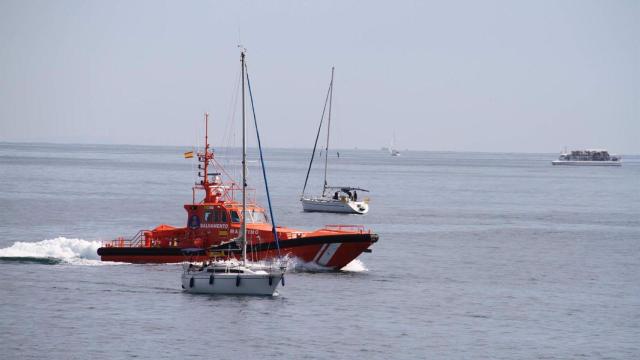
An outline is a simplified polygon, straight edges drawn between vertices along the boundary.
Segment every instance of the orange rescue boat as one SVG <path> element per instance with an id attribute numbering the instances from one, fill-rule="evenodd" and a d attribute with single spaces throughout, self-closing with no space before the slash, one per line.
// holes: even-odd
<path id="1" fill-rule="evenodd" d="M 251 189 L 244 215 L 241 203 L 235 199 L 243 191 L 224 170 L 216 160 L 214 150 L 208 145 L 208 114 L 205 114 L 205 150 L 197 153 L 200 181 L 192 188 L 193 198 L 192 203 L 184 205 L 187 215 L 187 227 L 175 227 L 163 224 L 151 230 L 142 230 L 130 239 L 120 238 L 106 242 L 97 251 L 103 261 L 110 261 L 136 263 L 172 263 L 184 261 L 183 249 L 189 249 L 193 261 L 206 261 L 212 258 L 233 257 L 240 254 L 241 250 L 233 240 L 239 237 L 241 217 L 246 215 L 247 241 L 247 258 L 256 261 L 278 257 L 273 226 L 269 223 L 265 209 L 255 203 L 255 190 Z M 369 247 L 378 240 L 378 235 L 360 225 L 326 225 L 324 228 L 312 231 L 301 230 L 278 226 L 276 228 L 281 254 L 331 269 L 339 270 L 364 252 L 370 252 Z M 204 198 L 200 202 L 195 201 L 196 190 L 204 191 Z M 222 175 L 229 180 L 222 182 Z M 185 153 L 186 158 L 194 154 Z"/>

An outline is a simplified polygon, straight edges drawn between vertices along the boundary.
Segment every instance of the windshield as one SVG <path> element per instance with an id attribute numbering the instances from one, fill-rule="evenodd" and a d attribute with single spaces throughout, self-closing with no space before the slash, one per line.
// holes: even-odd
<path id="1" fill-rule="evenodd" d="M 263 211 L 252 209 L 245 212 L 246 216 L 246 222 L 249 223 L 266 223 L 269 221 Z"/>
<path id="2" fill-rule="evenodd" d="M 250 209 L 245 212 L 246 223 L 267 223 L 270 221 L 266 215 L 263 210 L 259 209 Z M 241 221 L 239 212 L 231 209 L 230 213 L 231 221 L 234 223 L 238 223 Z"/>

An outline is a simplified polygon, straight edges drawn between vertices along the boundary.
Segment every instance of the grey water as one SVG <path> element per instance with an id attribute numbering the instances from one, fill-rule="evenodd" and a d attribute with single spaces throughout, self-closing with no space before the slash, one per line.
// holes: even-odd
<path id="1" fill-rule="evenodd" d="M 299 200 L 310 150 L 267 149 L 265 155 L 276 221 L 282 225 L 313 230 L 327 224 L 362 224 L 381 236 L 370 252 L 339 272 L 317 272 L 298 267 L 287 273 L 286 284 L 274 298 L 198 296 L 181 292 L 179 264 L 157 265 L 108 264 L 100 262 L 95 252 L 101 241 L 136 233 L 163 223 L 182 227 L 187 221 L 182 205 L 191 201 L 195 170 L 193 162 L 182 158 L 183 147 L 25 144 L 0 143 L 0 359 L 246 358 L 487 359 L 636 359 L 640 357 L 640 157 L 624 156 L 622 168 L 552 167 L 553 154 L 459 153 L 404 151 L 399 158 L 382 151 L 342 150 L 329 158 L 329 184 L 356 185 L 370 190 L 371 211 L 368 215 L 303 214 Z M 258 202 L 267 206 L 255 152 L 250 163 L 250 184 L 256 186 Z M 221 149 L 218 156 L 233 174 L 239 165 L 233 149 Z M 315 166 L 308 191 L 320 192 L 323 171 Z"/>

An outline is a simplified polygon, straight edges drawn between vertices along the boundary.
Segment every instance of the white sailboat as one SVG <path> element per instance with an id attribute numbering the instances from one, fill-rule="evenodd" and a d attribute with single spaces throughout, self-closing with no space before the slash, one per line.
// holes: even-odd
<path id="1" fill-rule="evenodd" d="M 242 249 L 242 261 L 232 260 L 218 260 L 214 258 L 209 262 L 205 262 L 200 265 L 189 263 L 183 264 L 182 287 L 186 292 L 193 293 L 243 295 L 274 295 L 279 282 L 284 285 L 284 274 L 286 270 L 286 264 L 279 260 L 268 262 L 250 262 L 247 257 L 247 232 L 245 219 L 248 215 L 246 194 L 247 182 L 245 99 L 245 78 L 248 83 L 248 78 L 246 74 L 245 55 L 244 49 L 241 53 L 242 81 L 242 191 L 242 205 L 243 213 L 239 235 L 232 243 L 241 243 Z M 262 162 L 262 151 L 258 134 L 258 144 Z M 276 228 L 272 215 L 272 224 L 274 229 Z M 194 249 L 195 252 L 207 250 L 201 249 Z M 263 172 L 266 186 L 266 173 Z M 277 244 L 277 232 L 273 231 L 276 237 Z M 271 208 L 270 198 L 268 204 Z M 251 90 L 249 82 L 249 92 Z"/>
<path id="2" fill-rule="evenodd" d="M 263 264 L 244 261 L 230 261 L 214 260 L 209 263 L 205 263 L 200 266 L 190 263 L 183 264 L 182 286 L 185 291 L 190 293 L 211 294 L 242 295 L 259 295 L 270 296 L 274 295 L 279 284 L 284 282 L 284 274 L 287 266 L 276 264 Z"/>
<path id="3" fill-rule="evenodd" d="M 391 156 L 400 156 L 400 152 L 394 147 L 395 143 L 395 131 L 391 140 L 389 148 L 389 152 Z"/>
<path id="4" fill-rule="evenodd" d="M 334 68 L 332 67 L 331 79 L 324 106 L 315 142 L 304 185 L 301 198 L 302 207 L 305 212 L 321 212 L 340 213 L 363 214 L 367 213 L 369 209 L 368 197 L 362 200 L 358 200 L 358 191 L 363 192 L 369 191 L 358 187 L 346 186 L 329 186 L 327 183 L 327 175 L 329 148 L 331 117 L 333 88 Z M 305 192 L 314 158 L 327 106 L 328 101 L 327 131 L 326 144 L 324 151 L 324 175 L 323 190 L 321 195 L 314 196 L 306 195 Z"/>

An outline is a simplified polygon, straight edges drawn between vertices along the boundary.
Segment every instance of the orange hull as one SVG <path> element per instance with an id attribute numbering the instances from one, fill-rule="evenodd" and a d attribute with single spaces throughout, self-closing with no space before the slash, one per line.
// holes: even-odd
<path id="1" fill-rule="evenodd" d="M 345 266 L 363 252 L 367 251 L 370 246 L 378 240 L 377 234 L 364 233 L 337 233 L 318 236 L 312 236 L 280 240 L 280 254 L 296 258 L 307 263 L 312 263 L 324 267 L 337 270 Z M 139 246 L 135 247 L 119 246 L 105 246 L 97 250 L 103 261 L 112 261 L 134 263 L 174 263 L 184 261 L 185 257 L 182 252 L 182 248 L 176 247 L 153 247 Z M 253 260 L 271 259 L 277 255 L 274 242 L 265 242 L 261 243 L 250 243 L 248 249 L 248 257 Z M 200 255 L 191 256 L 193 261 L 205 261 L 211 258 L 203 250 Z"/>
<path id="2" fill-rule="evenodd" d="M 358 225 L 328 225 L 324 228 L 314 231 L 303 231 L 279 226 L 274 228 L 274 223 L 270 222 L 264 209 L 255 203 L 255 190 L 238 186 L 219 165 L 205 135 L 205 151 L 197 152 L 199 180 L 192 189 L 193 202 L 183 206 L 187 213 L 187 226 L 178 228 L 167 225 L 161 225 L 152 230 L 141 230 L 132 239 L 121 238 L 107 242 L 97 251 L 103 261 L 111 261 L 137 263 L 173 263 L 187 260 L 182 249 L 195 249 L 198 254 L 194 260 L 192 251 L 189 256 L 192 260 L 206 261 L 213 257 L 234 256 L 239 257 L 238 247 L 229 253 L 229 248 L 235 245 L 235 239 L 246 238 L 248 258 L 254 260 L 260 260 L 283 256 L 295 257 L 305 262 L 314 263 L 327 268 L 339 269 L 345 266 L 378 240 L 378 236 Z M 204 198 L 198 203 L 195 198 L 196 189 L 204 192 Z M 222 177 L 224 173 L 229 179 L 228 183 L 223 182 Z M 184 157 L 193 157 L 193 152 L 187 152 Z M 242 234 L 242 226 L 246 226 L 246 234 Z M 205 115 L 205 124 L 208 124 L 208 115 Z M 242 202 L 236 198 L 242 194 Z M 220 172 L 209 172 L 215 168 Z M 278 242 L 280 249 L 279 253 L 277 249 Z"/>

